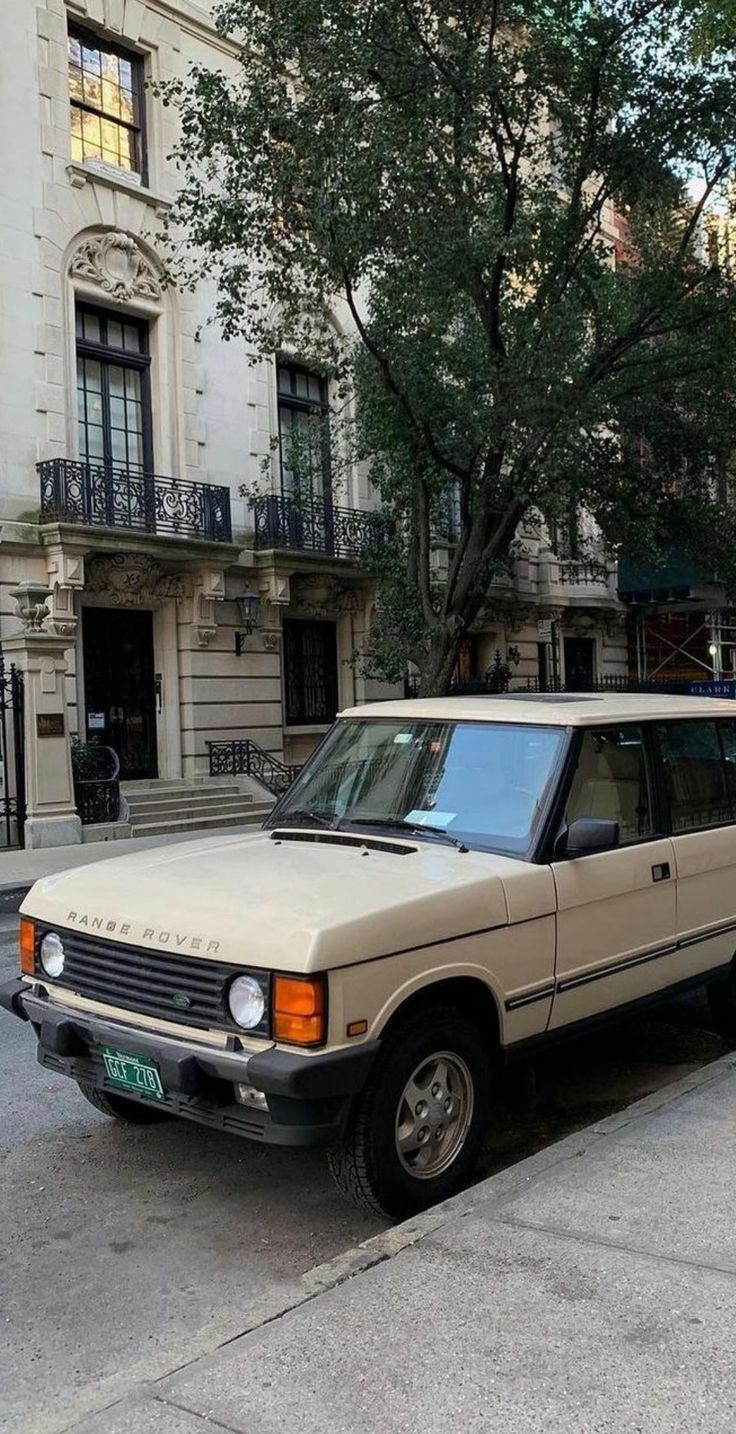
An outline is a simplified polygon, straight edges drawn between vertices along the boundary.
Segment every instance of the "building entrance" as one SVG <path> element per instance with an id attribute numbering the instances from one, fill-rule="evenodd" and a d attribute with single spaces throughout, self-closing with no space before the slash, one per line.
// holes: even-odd
<path id="1" fill-rule="evenodd" d="M 89 608 L 83 611 L 83 633 L 86 727 L 86 740 L 113 747 L 120 761 L 120 778 L 125 780 L 157 777 L 158 768 L 156 734 L 155 691 L 152 613 L 147 611 Z"/>

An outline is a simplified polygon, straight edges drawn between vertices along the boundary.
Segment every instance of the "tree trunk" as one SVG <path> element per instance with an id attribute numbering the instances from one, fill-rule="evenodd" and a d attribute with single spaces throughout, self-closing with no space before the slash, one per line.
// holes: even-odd
<path id="1" fill-rule="evenodd" d="M 449 691 L 464 635 L 462 628 L 452 631 L 442 627 L 433 632 L 430 647 L 421 671 L 418 693 L 419 697 L 445 696 Z"/>

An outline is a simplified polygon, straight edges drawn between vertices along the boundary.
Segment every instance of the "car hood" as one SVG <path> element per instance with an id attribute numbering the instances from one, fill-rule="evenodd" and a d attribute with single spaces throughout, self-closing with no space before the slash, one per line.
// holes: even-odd
<path id="1" fill-rule="evenodd" d="M 190 842 L 110 859 L 37 881 L 20 910 L 48 924 L 121 943 L 249 965 L 305 972 L 326 969 L 447 940 L 462 934 L 492 929 L 551 909 L 553 898 L 549 869 L 482 852 L 464 852 L 437 842 L 380 839 L 367 846 L 356 838 L 302 830 Z"/>

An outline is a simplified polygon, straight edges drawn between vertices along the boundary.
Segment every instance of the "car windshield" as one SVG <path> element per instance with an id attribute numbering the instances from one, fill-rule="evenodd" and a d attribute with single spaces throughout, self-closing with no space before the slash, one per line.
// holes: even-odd
<path id="1" fill-rule="evenodd" d="M 347 828 L 367 826 L 426 829 L 428 840 L 442 832 L 469 846 L 523 856 L 532 844 L 556 761 L 561 752 L 565 734 L 562 728 L 520 724 L 382 719 L 340 721 L 279 804 L 277 815 L 278 824 L 294 822 Z"/>

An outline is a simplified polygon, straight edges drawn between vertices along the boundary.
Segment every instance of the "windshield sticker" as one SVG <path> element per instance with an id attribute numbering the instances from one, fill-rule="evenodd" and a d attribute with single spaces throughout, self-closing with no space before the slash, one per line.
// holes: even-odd
<path id="1" fill-rule="evenodd" d="M 403 732 L 395 735 L 393 741 L 394 745 L 402 745 L 411 743 L 413 739 L 413 734 Z"/>
<path id="2" fill-rule="evenodd" d="M 457 813 L 449 812 L 428 811 L 420 809 L 416 809 L 406 814 L 403 822 L 417 826 L 430 826 L 446 827 L 457 818 Z"/>

